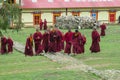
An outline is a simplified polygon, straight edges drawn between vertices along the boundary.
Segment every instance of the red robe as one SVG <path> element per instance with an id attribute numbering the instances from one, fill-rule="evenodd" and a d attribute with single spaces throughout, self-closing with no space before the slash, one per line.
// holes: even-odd
<path id="1" fill-rule="evenodd" d="M 13 52 L 13 40 L 10 38 L 9 37 L 7 41 L 8 47 L 8 53 L 11 52 Z"/>
<path id="2" fill-rule="evenodd" d="M 28 55 L 29 56 L 33 56 L 33 47 L 32 49 L 33 43 L 30 39 L 30 38 L 29 36 L 26 40 L 25 51 L 24 53 L 26 57 Z"/>
<path id="3" fill-rule="evenodd" d="M 61 45 L 61 50 L 64 50 L 64 34 L 62 33 Z"/>
<path id="4" fill-rule="evenodd" d="M 43 35 L 43 39 L 42 43 L 43 49 L 45 52 L 46 54 L 48 52 L 49 46 L 49 40 L 50 36 L 49 33 L 45 32 Z"/>
<path id="5" fill-rule="evenodd" d="M 50 41 L 49 48 L 49 52 L 57 52 L 57 37 L 58 35 L 56 31 L 50 31 Z"/>
<path id="6" fill-rule="evenodd" d="M 72 43 L 72 38 L 73 32 L 67 32 L 66 34 L 65 32 L 64 39 L 66 41 L 66 45 L 64 51 L 64 53 L 66 53 L 70 54 L 71 52 L 71 48 L 72 44 L 71 41 Z"/>
<path id="7" fill-rule="evenodd" d="M 1 37 L 1 54 L 3 54 L 7 53 L 6 44 L 7 46 L 7 41 L 6 37 Z"/>
<path id="8" fill-rule="evenodd" d="M 82 50 L 80 44 L 81 46 L 82 36 L 81 38 L 81 33 L 79 32 L 75 33 L 77 32 L 73 33 L 72 41 L 73 47 L 73 52 L 74 54 L 78 54 L 82 53 Z"/>
<path id="9" fill-rule="evenodd" d="M 62 32 L 60 30 L 56 30 L 57 34 L 56 41 L 57 46 L 56 44 L 57 52 L 58 52 L 62 50 L 62 45 L 61 47 L 62 41 Z"/>
<path id="10" fill-rule="evenodd" d="M 40 30 L 42 30 L 43 24 L 42 20 L 41 19 L 39 23 L 40 27 Z"/>
<path id="11" fill-rule="evenodd" d="M 101 36 L 105 36 L 106 25 L 104 24 L 103 24 L 100 26 L 101 30 Z"/>
<path id="12" fill-rule="evenodd" d="M 84 46 L 86 42 L 86 38 L 83 34 L 81 37 L 82 37 L 81 46 L 80 44 L 81 48 L 83 54 L 85 50 L 84 47 Z"/>
<path id="13" fill-rule="evenodd" d="M 42 36 L 41 32 L 35 32 L 33 36 L 34 41 L 35 45 L 35 49 L 36 55 L 37 55 L 42 52 L 42 48 L 43 49 L 41 44 Z"/>
<path id="14" fill-rule="evenodd" d="M 44 28 L 45 31 L 47 28 L 47 22 L 46 20 L 43 22 Z"/>
<path id="15" fill-rule="evenodd" d="M 92 43 L 90 48 L 91 52 L 100 52 L 100 48 L 99 44 L 100 40 L 100 37 L 99 33 L 95 30 L 93 31 L 92 32 Z"/>

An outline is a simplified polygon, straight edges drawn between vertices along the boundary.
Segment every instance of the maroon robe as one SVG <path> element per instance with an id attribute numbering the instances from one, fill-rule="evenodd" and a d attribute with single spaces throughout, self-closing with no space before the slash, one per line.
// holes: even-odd
<path id="1" fill-rule="evenodd" d="M 33 47 L 33 41 L 30 40 L 30 38 L 29 36 L 26 40 L 25 51 L 24 53 L 26 57 L 28 55 L 29 56 L 33 56 L 33 50 L 32 45 Z"/>
<path id="2" fill-rule="evenodd" d="M 96 31 L 98 30 L 93 30 L 92 33 L 92 37 L 91 35 L 92 39 L 92 43 L 90 48 L 91 52 L 100 52 L 100 48 L 99 44 L 100 40 L 100 36 L 98 32 Z"/>
<path id="3" fill-rule="evenodd" d="M 40 30 L 42 30 L 43 24 L 42 20 L 41 19 L 39 23 L 40 27 Z"/>
<path id="4" fill-rule="evenodd" d="M 62 39 L 62 33 L 58 28 L 56 31 L 57 33 L 56 42 L 57 46 L 56 44 L 57 52 L 58 52 L 62 50 L 62 45 L 61 47 Z"/>
<path id="5" fill-rule="evenodd" d="M 100 26 L 101 30 L 101 36 L 105 36 L 106 25 L 104 24 L 103 24 Z"/>
<path id="6" fill-rule="evenodd" d="M 45 32 L 43 35 L 43 39 L 42 43 L 43 49 L 45 52 L 46 54 L 48 52 L 49 46 L 49 40 L 50 36 L 48 32 Z"/>
<path id="7" fill-rule="evenodd" d="M 71 41 L 72 43 L 72 38 L 73 32 L 70 31 L 70 32 L 65 33 L 64 38 L 66 42 L 66 47 L 65 45 L 64 53 L 70 54 L 71 52 L 71 48 L 72 44 Z"/>
<path id="8" fill-rule="evenodd" d="M 43 23 L 44 27 L 43 25 L 45 31 L 47 28 L 47 21 L 45 19 Z"/>
<path id="9" fill-rule="evenodd" d="M 8 53 L 13 52 L 13 40 L 10 38 L 9 37 L 7 41 L 8 49 Z"/>
<path id="10" fill-rule="evenodd" d="M 3 54 L 7 53 L 6 44 L 7 46 L 7 41 L 6 37 L 1 37 L 1 54 Z"/>
<path id="11" fill-rule="evenodd" d="M 72 41 L 73 47 L 73 52 L 74 54 L 78 54 L 82 53 L 82 50 L 80 44 L 81 46 L 81 40 L 82 42 L 81 38 L 82 40 L 81 33 L 79 32 L 75 33 L 77 32 L 73 33 Z"/>
<path id="12" fill-rule="evenodd" d="M 81 46 L 82 53 L 84 53 L 85 49 L 84 50 L 84 46 L 86 42 L 86 38 L 83 34 L 81 37 L 82 37 L 81 43 L 80 47 Z"/>
<path id="13" fill-rule="evenodd" d="M 57 52 L 57 37 L 58 35 L 56 31 L 54 30 L 55 31 L 50 31 L 50 41 L 49 48 L 49 52 Z"/>
<path id="14" fill-rule="evenodd" d="M 64 50 L 64 34 L 62 33 L 61 45 L 61 50 Z"/>
<path id="15" fill-rule="evenodd" d="M 37 32 L 35 33 L 34 33 L 33 37 L 35 45 L 35 49 L 36 55 L 37 55 L 42 52 L 42 48 L 43 49 L 41 44 L 42 36 L 41 32 Z"/>

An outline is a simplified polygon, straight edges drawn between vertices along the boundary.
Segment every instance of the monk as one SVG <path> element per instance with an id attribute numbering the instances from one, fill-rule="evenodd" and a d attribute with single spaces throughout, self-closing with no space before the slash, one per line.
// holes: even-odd
<path id="1" fill-rule="evenodd" d="M 73 33 L 70 28 L 66 34 L 65 32 L 64 39 L 66 43 L 64 51 L 64 53 L 67 53 L 69 55 L 71 52 L 72 41 L 72 37 Z"/>
<path id="2" fill-rule="evenodd" d="M 1 54 L 3 54 L 7 53 L 6 44 L 7 46 L 7 40 L 5 36 L 3 35 L 1 38 Z"/>
<path id="3" fill-rule="evenodd" d="M 77 30 L 75 30 L 75 32 L 73 34 L 72 38 L 73 50 L 74 55 L 82 53 L 82 50 L 80 46 L 82 41 L 81 33 Z"/>
<path id="4" fill-rule="evenodd" d="M 54 27 L 50 32 L 50 38 L 49 51 L 50 52 L 54 53 L 57 52 L 57 39 L 58 35 L 56 30 L 55 29 Z"/>
<path id="5" fill-rule="evenodd" d="M 97 53 L 95 52 L 100 52 L 100 45 L 99 44 L 100 40 L 100 36 L 97 30 L 96 29 L 95 27 L 92 32 L 92 36 L 91 34 L 92 39 L 92 43 L 90 49 L 92 54 L 93 52 Z"/>
<path id="6" fill-rule="evenodd" d="M 43 24 L 43 22 L 41 18 L 39 23 L 40 27 L 40 30 L 42 30 Z"/>
<path id="7" fill-rule="evenodd" d="M 35 49 L 36 55 L 39 55 L 39 53 L 42 53 L 42 45 L 41 44 L 42 36 L 41 31 L 40 33 L 38 29 L 36 29 L 36 31 L 33 35 L 34 42 L 35 46 Z"/>
<path id="8" fill-rule="evenodd" d="M 58 52 L 62 50 L 61 42 L 62 44 L 62 32 L 57 28 L 55 28 L 57 35 L 56 40 L 56 45 L 57 43 L 56 47 L 57 51 Z"/>
<path id="9" fill-rule="evenodd" d="M 24 51 L 25 56 L 33 56 L 33 38 L 31 33 L 30 36 L 26 39 L 25 52 Z"/>
<path id="10" fill-rule="evenodd" d="M 82 52 L 83 54 L 85 51 L 84 45 L 86 44 L 86 39 L 85 35 L 81 35 L 82 39 L 81 42 L 81 46 L 80 44 Z"/>
<path id="11" fill-rule="evenodd" d="M 48 29 L 47 28 L 47 22 L 45 18 L 43 24 L 44 30 Z"/>
<path id="12" fill-rule="evenodd" d="M 13 39 L 12 41 L 11 37 L 8 37 L 7 41 L 8 49 L 8 53 L 12 53 L 13 51 Z"/>
<path id="13" fill-rule="evenodd" d="M 42 43 L 43 49 L 45 52 L 46 54 L 48 51 L 49 47 L 49 43 L 50 35 L 48 30 L 47 29 L 43 35 L 43 39 Z"/>
<path id="14" fill-rule="evenodd" d="M 106 26 L 104 22 L 101 26 L 100 24 L 101 32 L 100 36 L 101 34 L 101 36 L 105 36 L 105 34 Z"/>
<path id="15" fill-rule="evenodd" d="M 61 44 L 61 50 L 64 50 L 64 33 L 62 31 L 62 35 Z"/>

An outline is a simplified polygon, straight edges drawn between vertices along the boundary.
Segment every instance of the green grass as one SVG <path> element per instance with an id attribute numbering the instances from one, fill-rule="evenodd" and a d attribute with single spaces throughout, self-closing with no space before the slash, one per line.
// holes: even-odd
<path id="1" fill-rule="evenodd" d="M 0 55 L 0 80 L 99 80 L 99 77 L 98 77 L 93 74 L 83 72 L 75 70 L 64 70 L 64 68 L 65 64 L 59 64 L 50 60 L 47 58 L 43 56 L 40 56 L 26 57 L 22 54 L 14 50 L 13 54 L 5 55 Z M 106 36 L 101 38 L 100 47 L 101 45 L 101 52 L 95 54 L 91 54 L 89 49 L 91 44 L 91 31 L 93 31 L 88 29 L 84 30 L 80 30 L 81 33 L 85 34 L 87 38 L 87 42 L 85 46 L 85 53 L 73 57 L 79 60 L 84 62 L 84 63 L 97 69 L 103 70 L 112 69 L 116 69 L 120 70 L 120 63 L 119 65 L 120 59 L 120 44 L 119 46 L 120 40 L 120 35 L 119 37 L 120 30 L 120 26 L 118 25 L 108 25 L 109 27 L 106 31 Z M 34 33 L 36 29 L 32 28 L 24 28 L 26 29 L 22 29 L 18 34 L 15 30 L 15 32 L 12 32 L 12 30 L 8 30 L 8 34 L 3 31 L 4 34 L 8 36 L 9 35 L 15 40 L 24 44 L 25 44 L 26 38 L 30 33 Z M 68 30 L 63 30 L 61 31 L 65 32 Z M 101 31 L 99 30 L 98 30 L 99 32 Z"/>
<path id="2" fill-rule="evenodd" d="M 25 57 L 23 54 L 18 52 L 14 50 L 13 54 L 1 55 L 0 56 L 0 80 L 99 80 L 99 77 L 95 76 L 94 74 L 86 73 L 81 71 L 73 70 L 65 70 L 64 67 L 66 65 L 62 64 L 59 64 L 43 56 L 38 56 L 28 57 L 30 56 Z"/>

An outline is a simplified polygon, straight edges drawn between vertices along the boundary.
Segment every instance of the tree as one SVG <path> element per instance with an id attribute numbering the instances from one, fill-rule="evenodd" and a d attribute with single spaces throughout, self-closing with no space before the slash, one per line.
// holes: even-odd
<path id="1" fill-rule="evenodd" d="M 21 14 L 21 10 L 18 4 L 10 4 L 6 2 L 4 3 L 3 4 L 3 5 L 0 10 L 0 29 L 5 30 L 6 31 L 9 27 L 10 29 L 11 22 L 14 23 L 18 23 L 14 25 L 16 26 L 14 26 L 17 31 L 22 28 L 20 27 L 24 25 L 21 25 L 22 23 L 19 18 L 20 18 Z"/>

